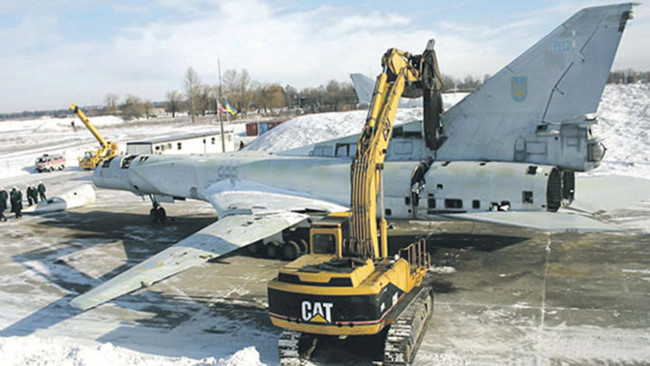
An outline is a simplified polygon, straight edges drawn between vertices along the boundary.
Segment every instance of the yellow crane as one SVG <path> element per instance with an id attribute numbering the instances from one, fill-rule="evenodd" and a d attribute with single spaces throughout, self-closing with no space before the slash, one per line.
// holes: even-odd
<path id="1" fill-rule="evenodd" d="M 387 223 L 383 216 L 382 173 L 398 104 L 402 95 L 427 95 L 424 106 L 429 120 L 439 124 L 441 82 L 432 40 L 421 56 L 390 48 L 382 58 L 383 71 L 377 79 L 373 98 L 363 130 L 357 142 L 357 152 L 351 166 L 351 211 L 332 213 L 311 226 L 309 254 L 301 257 L 281 268 L 277 277 L 268 283 L 269 313 L 272 324 L 285 330 L 280 337 L 278 349 L 282 365 L 300 364 L 300 358 L 308 358 L 320 335 L 341 337 L 384 334 L 384 365 L 406 365 L 412 362 L 427 323 L 433 311 L 433 291 L 423 283 L 431 261 L 424 239 L 414 243 L 399 251 L 398 256 L 390 257 L 388 251 Z M 377 206 L 378 196 L 381 216 L 377 220 Z"/>
<path id="2" fill-rule="evenodd" d="M 105 159 L 113 157 L 118 154 L 119 147 L 117 143 L 105 140 L 103 137 L 90 121 L 85 114 L 74 102 L 69 108 L 69 109 L 75 113 L 97 140 L 100 145 L 99 149 L 86 151 L 82 157 L 79 157 L 79 167 L 83 169 L 90 170 L 95 169 L 98 164 Z"/>

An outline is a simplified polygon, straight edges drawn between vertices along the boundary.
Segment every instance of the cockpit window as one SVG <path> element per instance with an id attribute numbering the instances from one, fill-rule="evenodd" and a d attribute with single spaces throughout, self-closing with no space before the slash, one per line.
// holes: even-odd
<path id="1" fill-rule="evenodd" d="M 137 155 L 131 155 L 122 159 L 121 164 L 121 168 L 123 169 L 127 169 L 129 168 L 132 161 L 136 158 L 137 158 Z"/>
<path id="2" fill-rule="evenodd" d="M 104 160 L 102 164 L 102 167 L 105 168 L 109 167 L 111 162 L 114 158 L 115 157 L 111 157 L 111 158 Z"/>

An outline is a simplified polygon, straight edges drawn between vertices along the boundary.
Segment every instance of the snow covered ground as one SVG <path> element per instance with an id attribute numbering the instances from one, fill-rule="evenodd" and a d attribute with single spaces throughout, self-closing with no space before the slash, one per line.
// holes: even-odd
<path id="1" fill-rule="evenodd" d="M 276 358 L 268 355 L 275 333 L 266 330 L 255 333 L 252 328 L 238 338 L 234 338 L 228 348 L 233 351 L 216 357 L 204 357 L 205 350 L 197 351 L 206 336 L 198 341 L 191 339 L 182 345 L 188 349 L 183 356 L 169 355 L 164 352 L 153 352 L 154 347 L 131 347 L 115 346 L 110 342 L 126 339 L 137 343 L 138 335 L 129 333 L 107 340 L 99 335 L 109 331 L 91 327 L 87 329 L 65 329 L 65 325 L 59 324 L 48 330 L 24 336 L 7 336 L 0 338 L 0 365 L 219 365 L 260 365 Z M 77 157 L 84 151 L 97 145 L 94 139 L 78 120 L 76 132 L 70 126 L 71 118 L 0 122 L 0 186 L 24 185 L 41 179 L 53 181 L 50 189 L 54 193 L 80 181 L 87 181 L 89 174 L 76 168 Z M 590 175 L 623 175 L 650 179 L 650 85 L 607 85 L 598 113 L 600 121 L 594 132 L 604 138 L 608 151 L 602 166 Z M 365 110 L 302 116 L 283 124 L 254 141 L 248 148 L 273 151 L 293 148 L 359 132 L 366 114 Z M 143 121 L 125 122 L 118 118 L 108 116 L 91 119 L 105 137 L 116 141 L 124 148 L 126 141 L 150 137 L 154 127 L 156 135 L 170 135 L 219 129 L 217 124 L 197 124 Z M 37 287 L 42 275 L 56 270 L 55 266 L 41 268 L 42 264 L 33 261 L 27 264 L 34 275 L 18 274 L 13 283 L 0 285 L 0 327 L 10 327 L 24 317 L 30 317 L 31 307 L 19 304 L 25 299 L 11 292 L 20 284 L 27 284 Z M 68 161 L 66 171 L 47 174 L 36 174 L 33 168 L 34 159 L 44 153 L 64 153 Z M 430 354 L 430 361 L 448 365 L 464 364 L 462 355 L 450 354 L 437 350 Z M 422 118 L 421 109 L 398 110 L 397 123 L 403 123 Z M 111 193 L 99 196 L 95 207 L 101 211 L 103 207 L 116 207 L 113 200 L 125 198 Z M 542 340 L 541 347 L 552 349 L 560 346 L 554 337 L 567 325 L 558 324 L 554 329 L 555 333 Z M 106 329 L 120 327 L 116 317 L 107 313 L 99 316 L 106 319 Z M 454 267 L 440 266 L 435 272 L 444 276 L 458 275 Z M 632 336 L 604 330 L 603 337 L 638 340 Z M 489 314 L 494 318 L 511 317 L 513 309 L 501 309 Z M 10 228 L 21 230 L 18 223 L 12 222 L 0 225 L 3 233 Z M 633 360 L 650 355 L 642 349 L 631 353 Z M 192 324 L 209 321 L 210 315 L 206 313 L 196 317 Z M 132 198 L 124 204 L 143 207 L 147 206 Z M 55 297 L 39 299 L 36 295 L 34 302 L 54 301 L 53 306 L 57 306 Z M 580 350 L 578 359 L 589 359 L 589 350 Z M 486 321 L 468 316 L 466 326 L 471 328 L 474 321 Z M 601 350 L 608 343 L 602 339 L 596 339 L 595 343 Z M 86 319 L 80 314 L 79 326 L 98 319 Z M 191 336 L 193 329 L 185 329 L 179 337 Z M 212 211 L 210 206 L 191 206 L 207 212 Z M 598 357 L 606 360 L 610 354 L 602 350 Z M 234 125 L 236 133 L 243 131 L 243 125 Z M 526 304 L 515 310 L 525 313 Z M 44 246 L 56 246 L 60 244 L 45 242 Z M 264 338 L 264 346 L 256 344 Z M 478 347 L 490 347 L 489 342 Z M 47 319 L 34 321 L 49 323 Z M 15 268 L 24 268 L 25 262 Z M 434 347 L 426 344 L 424 350 Z M 589 332 L 588 328 L 578 332 Z M 648 271 L 642 268 L 635 271 Z"/>
<path id="2" fill-rule="evenodd" d="M 618 174 L 634 176 L 644 178 L 650 178 L 650 84 L 637 84 L 633 85 L 607 85 L 598 110 L 599 122 L 593 131 L 596 136 L 601 136 L 604 140 L 607 150 L 604 160 L 600 168 L 594 171 L 593 174 Z"/>

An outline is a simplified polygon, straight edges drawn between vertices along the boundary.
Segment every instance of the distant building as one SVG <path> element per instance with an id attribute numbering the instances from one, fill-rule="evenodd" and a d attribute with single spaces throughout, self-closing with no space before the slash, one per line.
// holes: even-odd
<path id="1" fill-rule="evenodd" d="M 279 121 L 274 121 L 254 122 L 250 122 L 246 124 L 246 136 L 258 136 L 263 134 L 274 128 L 279 125 L 285 122 L 287 120 L 283 120 Z"/>
<path id="2" fill-rule="evenodd" d="M 130 155 L 145 154 L 154 154 L 158 155 L 167 154 L 204 154 L 219 153 L 223 152 L 221 135 L 219 131 L 214 132 L 208 132 L 162 137 L 146 140 L 127 142 L 126 152 Z M 224 132 L 225 147 L 225 151 L 235 151 L 234 135 L 232 130 Z"/>

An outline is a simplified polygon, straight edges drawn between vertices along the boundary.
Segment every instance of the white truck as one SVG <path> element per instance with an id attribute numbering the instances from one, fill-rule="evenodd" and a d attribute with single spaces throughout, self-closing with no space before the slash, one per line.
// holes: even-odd
<path id="1" fill-rule="evenodd" d="M 35 162 L 35 166 L 36 170 L 40 173 L 45 171 L 62 170 L 65 168 L 66 159 L 63 155 L 57 154 L 49 155 L 51 154 L 44 154 L 37 158 Z"/>

